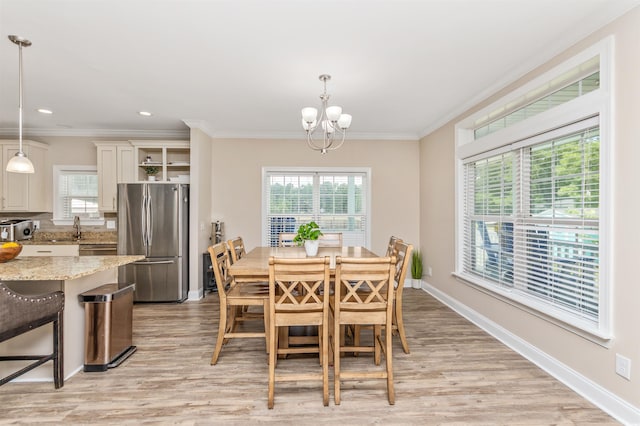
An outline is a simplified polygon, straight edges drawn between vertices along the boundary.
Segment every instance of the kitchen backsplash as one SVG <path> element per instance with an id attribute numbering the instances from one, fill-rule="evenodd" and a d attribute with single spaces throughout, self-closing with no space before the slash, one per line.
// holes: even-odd
<path id="1" fill-rule="evenodd" d="M 35 221 L 39 221 L 39 225 L 36 234 L 40 231 L 44 233 L 58 233 L 73 232 L 74 230 L 72 225 L 55 225 L 52 220 L 52 213 L 18 213 L 4 212 L 0 214 L 0 220 L 9 219 L 31 219 Z M 107 229 L 106 221 L 113 221 L 117 223 L 117 213 L 104 213 L 105 224 L 100 226 L 85 225 L 81 223 L 81 229 L 82 233 L 113 233 L 117 231 L 114 229 Z"/>

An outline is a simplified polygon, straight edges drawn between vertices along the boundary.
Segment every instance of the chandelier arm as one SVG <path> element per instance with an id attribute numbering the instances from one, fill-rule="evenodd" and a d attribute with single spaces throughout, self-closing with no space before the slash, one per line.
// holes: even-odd
<path id="1" fill-rule="evenodd" d="M 345 140 L 346 132 L 343 132 L 342 135 L 342 137 L 339 143 L 336 145 L 329 148 L 327 149 L 334 150 L 335 150 L 341 147 L 343 144 Z"/>

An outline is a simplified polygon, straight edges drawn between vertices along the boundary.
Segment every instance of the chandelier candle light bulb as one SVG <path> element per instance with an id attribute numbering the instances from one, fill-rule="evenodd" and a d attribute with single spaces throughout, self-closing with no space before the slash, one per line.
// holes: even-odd
<path id="1" fill-rule="evenodd" d="M 330 95 L 326 93 L 326 82 L 332 78 L 327 74 L 323 74 L 318 77 L 324 84 L 324 91 L 320 96 L 322 104 L 320 116 L 318 118 L 318 109 L 311 107 L 306 107 L 301 110 L 302 118 L 302 126 L 306 133 L 308 146 L 312 149 L 318 151 L 324 154 L 330 150 L 334 150 L 340 148 L 344 142 L 347 129 L 351 126 L 352 115 L 342 113 L 342 107 L 338 106 L 328 106 L 328 102 Z M 314 141 L 313 135 L 319 126 L 322 130 L 322 143 Z"/>

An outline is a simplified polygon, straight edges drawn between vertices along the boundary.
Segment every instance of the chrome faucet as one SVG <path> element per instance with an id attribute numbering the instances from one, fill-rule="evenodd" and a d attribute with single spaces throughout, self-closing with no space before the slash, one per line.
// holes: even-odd
<path id="1" fill-rule="evenodd" d="M 76 240 L 80 240 L 81 239 L 80 220 L 79 216 L 76 216 L 74 217 L 73 226 L 75 230 L 75 231 L 74 235 L 73 235 Z"/>

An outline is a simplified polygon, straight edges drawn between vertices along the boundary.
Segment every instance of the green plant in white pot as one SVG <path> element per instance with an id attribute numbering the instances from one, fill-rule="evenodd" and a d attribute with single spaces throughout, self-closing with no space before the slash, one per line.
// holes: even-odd
<path id="1" fill-rule="evenodd" d="M 423 268 L 422 255 L 419 250 L 414 250 L 412 254 L 412 263 L 411 268 L 412 284 L 413 288 L 421 288 L 421 280 L 423 272 Z"/>
<path id="2" fill-rule="evenodd" d="M 304 245 L 306 252 L 308 256 L 316 256 L 318 251 L 319 243 L 318 238 L 323 235 L 317 223 L 313 221 L 305 224 L 301 224 L 298 229 L 297 234 L 294 238 L 293 241 L 300 245 Z"/>
<path id="3" fill-rule="evenodd" d="M 159 172 L 160 170 L 158 167 L 154 166 L 146 166 L 145 165 L 144 170 L 147 175 L 149 181 L 154 181 L 156 180 L 156 176 Z"/>

